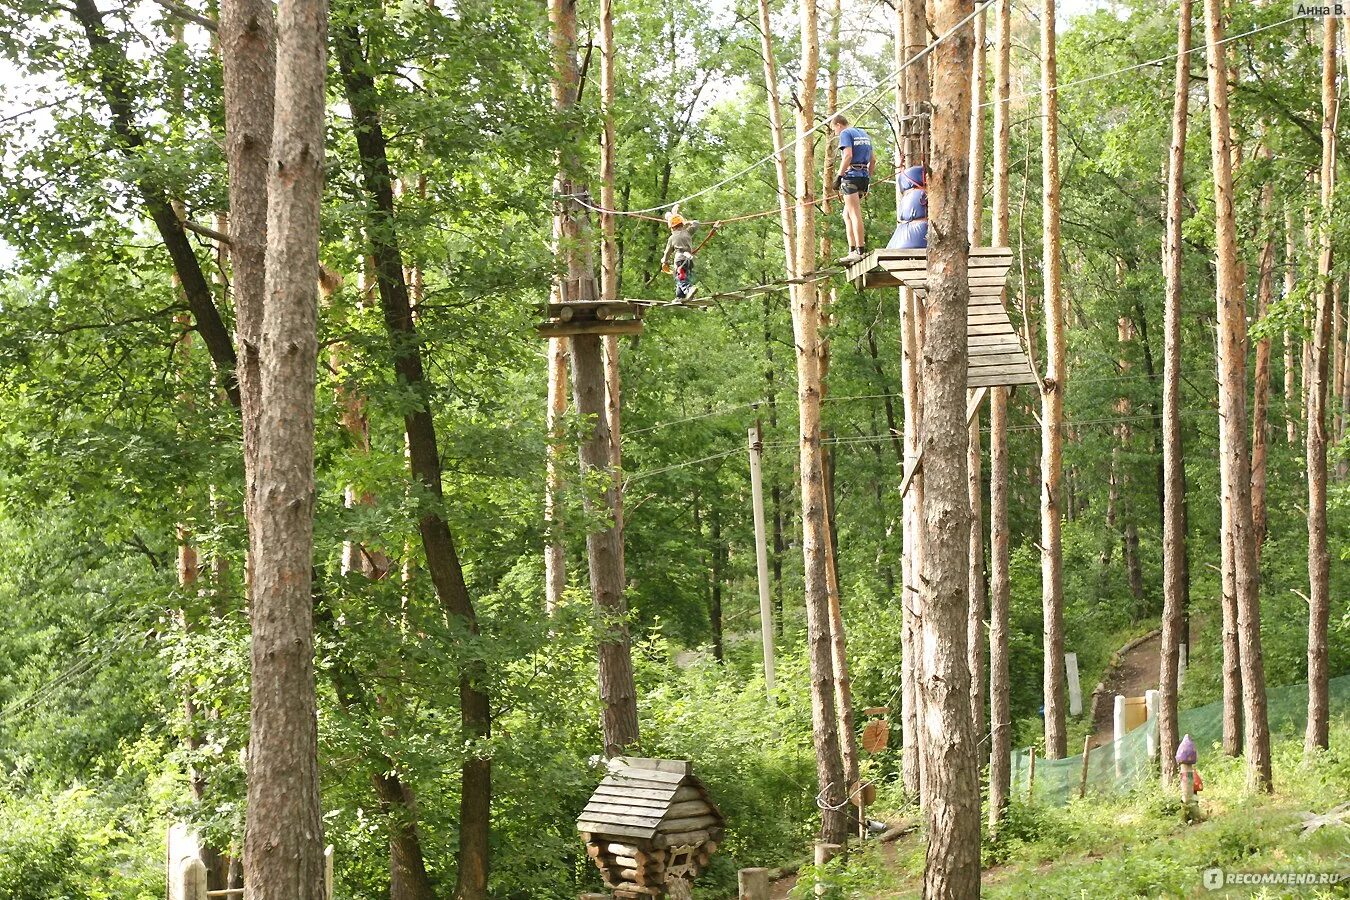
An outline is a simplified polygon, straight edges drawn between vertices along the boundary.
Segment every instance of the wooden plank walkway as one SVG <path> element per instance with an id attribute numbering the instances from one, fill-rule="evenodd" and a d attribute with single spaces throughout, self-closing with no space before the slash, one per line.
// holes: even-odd
<path id="1" fill-rule="evenodd" d="M 1002 302 L 1002 295 L 1013 255 L 1009 248 L 976 247 L 970 250 L 969 271 L 971 292 L 967 316 L 967 330 L 969 342 L 968 387 L 1010 386 L 1020 384 L 1035 384 L 1037 380 L 1028 356 Z M 927 287 L 927 250 L 879 249 L 847 267 L 847 278 L 859 290 L 902 286 L 923 292 Z"/>

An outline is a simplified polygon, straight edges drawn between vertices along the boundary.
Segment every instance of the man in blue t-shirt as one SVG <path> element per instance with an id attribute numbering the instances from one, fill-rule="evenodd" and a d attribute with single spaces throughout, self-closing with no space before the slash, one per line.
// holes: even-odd
<path id="1" fill-rule="evenodd" d="M 876 160 L 871 139 L 862 129 L 850 126 L 849 120 L 840 113 L 831 118 L 831 126 L 839 138 L 840 166 L 834 185 L 843 198 L 843 217 L 850 253 L 839 260 L 847 265 L 865 257 L 865 238 L 861 199 L 868 191 Z"/>

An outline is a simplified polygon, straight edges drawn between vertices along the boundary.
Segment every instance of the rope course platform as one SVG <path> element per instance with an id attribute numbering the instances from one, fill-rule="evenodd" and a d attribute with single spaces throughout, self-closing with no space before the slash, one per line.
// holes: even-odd
<path id="1" fill-rule="evenodd" d="M 642 333 L 643 324 L 637 316 L 637 308 L 633 302 L 620 300 L 602 300 L 598 301 L 579 301 L 545 304 L 540 308 L 547 320 L 535 327 L 541 338 L 552 338 L 582 335 L 633 335 Z"/>
<path id="2" fill-rule="evenodd" d="M 1012 259 L 1010 248 L 971 248 L 969 259 L 970 297 L 967 316 L 967 331 L 969 346 L 967 385 L 972 388 L 1036 383 L 1036 377 L 1027 354 L 1001 300 Z M 923 250 L 878 249 L 847 268 L 847 277 L 858 290 L 902 286 L 921 292 L 927 290 L 927 252 Z"/>

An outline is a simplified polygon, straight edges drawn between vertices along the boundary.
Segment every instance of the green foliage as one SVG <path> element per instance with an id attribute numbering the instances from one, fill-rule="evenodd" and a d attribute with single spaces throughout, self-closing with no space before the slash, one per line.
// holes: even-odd
<path id="1" fill-rule="evenodd" d="M 594 627 L 585 571 L 583 483 L 569 478 L 555 525 L 566 547 L 570 593 L 551 619 L 543 610 L 544 349 L 531 328 L 558 264 L 550 251 L 556 149 L 577 124 L 582 168 L 594 170 L 598 53 L 572 119 L 554 114 L 546 14 L 541 4 L 398 3 L 333 5 L 333 27 L 360 26 L 400 187 L 393 228 L 422 281 L 418 320 L 445 478 L 442 502 L 408 480 L 401 419 L 417 398 L 393 375 L 388 337 L 364 269 L 366 220 L 354 134 L 335 94 L 328 134 L 322 260 L 346 281 L 321 307 L 317 445 L 316 608 L 323 798 L 342 896 L 377 896 L 388 889 L 388 827 L 400 814 L 379 804 L 370 778 L 392 770 L 417 795 L 418 825 L 434 887 L 449 892 L 459 831 L 458 768 L 473 753 L 493 758 L 492 897 L 568 898 L 598 883 L 572 825 L 599 775 L 586 762 L 599 746 Z M 192 26 L 180 44 L 170 14 L 154 5 L 106 13 L 147 143 L 126 154 L 111 134 L 85 38 L 63 9 L 24 0 L 0 1 L 0 56 L 51 97 L 7 94 L 0 129 L 0 499 L 0 774 L 0 895 L 158 897 L 163 827 L 182 817 L 222 847 L 241 836 L 248 718 L 248 648 L 239 424 L 200 345 L 134 183 L 149 176 L 203 225 L 226 207 L 219 58 Z M 695 311 L 651 311 L 641 341 L 622 341 L 626 556 L 645 753 L 690 758 L 729 820 L 727 839 L 699 887 L 710 896 L 730 891 L 736 867 L 801 859 L 817 820 L 802 590 L 793 332 L 782 295 Z M 1066 635 L 1089 691 L 1116 646 L 1153 626 L 1162 603 L 1158 481 L 1162 294 L 1158 173 L 1168 139 L 1169 64 L 1093 78 L 1172 53 L 1172 7 L 1130 1 L 1068 21 L 1061 42 L 1062 116 L 1066 293 L 1071 309 L 1065 540 Z M 899 464 L 890 430 L 902 426 L 894 294 L 835 288 L 825 420 L 833 479 L 841 586 L 856 707 L 888 706 L 896 735 L 863 769 L 881 788 L 880 808 L 899 808 Z M 628 209 L 658 206 L 727 178 L 770 151 L 756 30 L 739 10 L 673 0 L 657 6 L 619 5 L 617 196 Z M 1284 210 L 1318 224 L 1306 175 L 1319 161 L 1316 33 L 1303 21 L 1243 39 L 1233 121 L 1246 151 L 1236 194 L 1251 295 L 1265 240 L 1282 245 Z M 1218 505 L 1211 256 L 1213 213 L 1205 116 L 1195 111 L 1189 132 L 1182 382 L 1193 633 L 1217 635 Z M 1302 447 L 1279 439 L 1299 400 L 1283 394 L 1283 333 L 1299 341 L 1314 293 L 1312 240 L 1299 230 L 1293 259 L 1276 262 L 1296 275 L 1252 333 L 1274 340 L 1268 535 L 1263 554 L 1263 641 L 1272 685 L 1304 680 L 1306 532 Z M 1035 390 L 1019 389 L 1011 398 L 1012 704 L 1017 744 L 1039 741 L 1042 657 Z M 1164 834 L 1176 811 L 1135 797 L 1097 815 L 1085 804 L 1058 811 L 1015 805 L 990 860 L 1049 859 L 1067 843 L 1104 847 L 1114 831 Z M 1033 96 L 1015 100 L 1012 137 L 1015 268 L 1009 306 L 1040 347 L 1040 151 Z M 781 688 L 776 709 L 763 699 L 745 430 L 762 424 Z M 774 215 L 727 225 L 700 255 L 700 283 L 709 292 L 780 279 L 782 238 Z M 416 519 L 432 506 L 450 522 L 482 629 L 474 638 L 440 609 L 422 566 Z M 656 271 L 663 226 L 627 217 L 619 222 L 622 296 L 659 299 L 669 287 Z M 685 214 L 705 221 L 773 208 L 776 192 L 767 166 L 686 204 Z M 494 716 L 492 738 L 466 742 L 459 725 L 458 674 L 481 662 Z M 890 71 L 890 51 L 844 34 L 844 100 Z M 1217 698 L 1219 641 L 1194 643 L 1183 705 Z M 1119 864 L 1127 890 L 1157 893 L 1180 877 L 1166 858 L 1138 853 Z M 827 868 L 838 893 L 883 889 L 876 857 L 865 853 Z M 227 270 L 207 238 L 192 238 L 228 327 L 233 317 Z M 392 575 L 376 581 L 342 570 L 346 542 L 389 560 Z M 1338 598 L 1332 621 L 1332 674 L 1350 671 L 1350 611 Z M 1350 558 L 1350 490 L 1331 491 L 1331 547 Z M 880 180 L 864 208 L 876 244 L 893 221 L 893 197 Z M 1279 22 L 1283 9 L 1237 2 L 1231 34 Z M 1336 749 L 1309 769 L 1329 793 L 1350 774 Z M 359 397 L 370 426 L 369 449 L 341 425 L 348 397 Z M 797 47 L 776 15 L 785 97 L 794 86 Z M 1256 832 L 1236 822 L 1210 856 L 1231 859 Z M 1019 34 L 1014 83 L 1034 86 L 1036 61 Z M 1143 591 L 1131 590 L 1123 540 L 1137 532 Z M 861 123 L 886 144 L 885 101 L 862 106 Z M 196 583 L 178 584 L 180 544 L 197 553 Z M 1339 202 L 1330 222 L 1338 247 L 1350 236 L 1350 212 Z M 1350 592 L 1344 558 L 1333 561 L 1333 598 Z M 1104 897 L 1118 893 L 1086 868 L 1078 875 Z M 572 461 L 580 423 L 571 420 L 562 459 Z M 596 4 L 583 3 L 583 34 L 592 31 Z M 1259 208 L 1264 184 L 1274 187 L 1274 209 Z M 819 223 L 840 244 L 837 214 Z M 1251 159 L 1262 140 L 1273 160 Z"/>

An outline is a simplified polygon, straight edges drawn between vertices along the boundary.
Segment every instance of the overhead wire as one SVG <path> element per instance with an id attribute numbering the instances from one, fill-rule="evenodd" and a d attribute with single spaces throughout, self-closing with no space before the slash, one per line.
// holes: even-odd
<path id="1" fill-rule="evenodd" d="M 1177 58 L 1182 55 L 1176 52 L 1111 71 L 1100 73 L 1071 81 L 1058 84 L 1050 92 L 1059 93 L 1069 88 L 1102 80 L 1154 66 Z M 1201 44 L 1186 51 L 1186 55 L 1203 51 L 1289 24 L 1305 17 L 1292 16 L 1277 22 L 1261 26 L 1239 34 L 1229 36 L 1217 42 Z M 1012 102 L 1040 96 L 1044 91 L 1040 89 L 1009 97 L 1007 101 L 992 100 L 981 103 L 981 108 L 993 106 L 1000 102 Z"/>
<path id="2" fill-rule="evenodd" d="M 613 215 L 638 216 L 661 212 L 671 209 L 729 185 L 763 165 L 776 159 L 808 138 L 814 136 L 821 126 L 813 125 L 810 129 L 800 132 L 796 138 L 724 179 L 677 200 L 643 209 L 619 211 L 602 209 L 589 205 L 582 194 L 559 195 L 559 199 L 571 199 L 591 210 Z M 939 46 L 971 22 L 996 0 L 984 0 L 963 19 L 893 70 L 888 77 L 837 110 L 835 114 L 841 114 L 865 101 L 874 94 L 891 88 L 900 75 L 911 66 L 927 58 Z"/>

